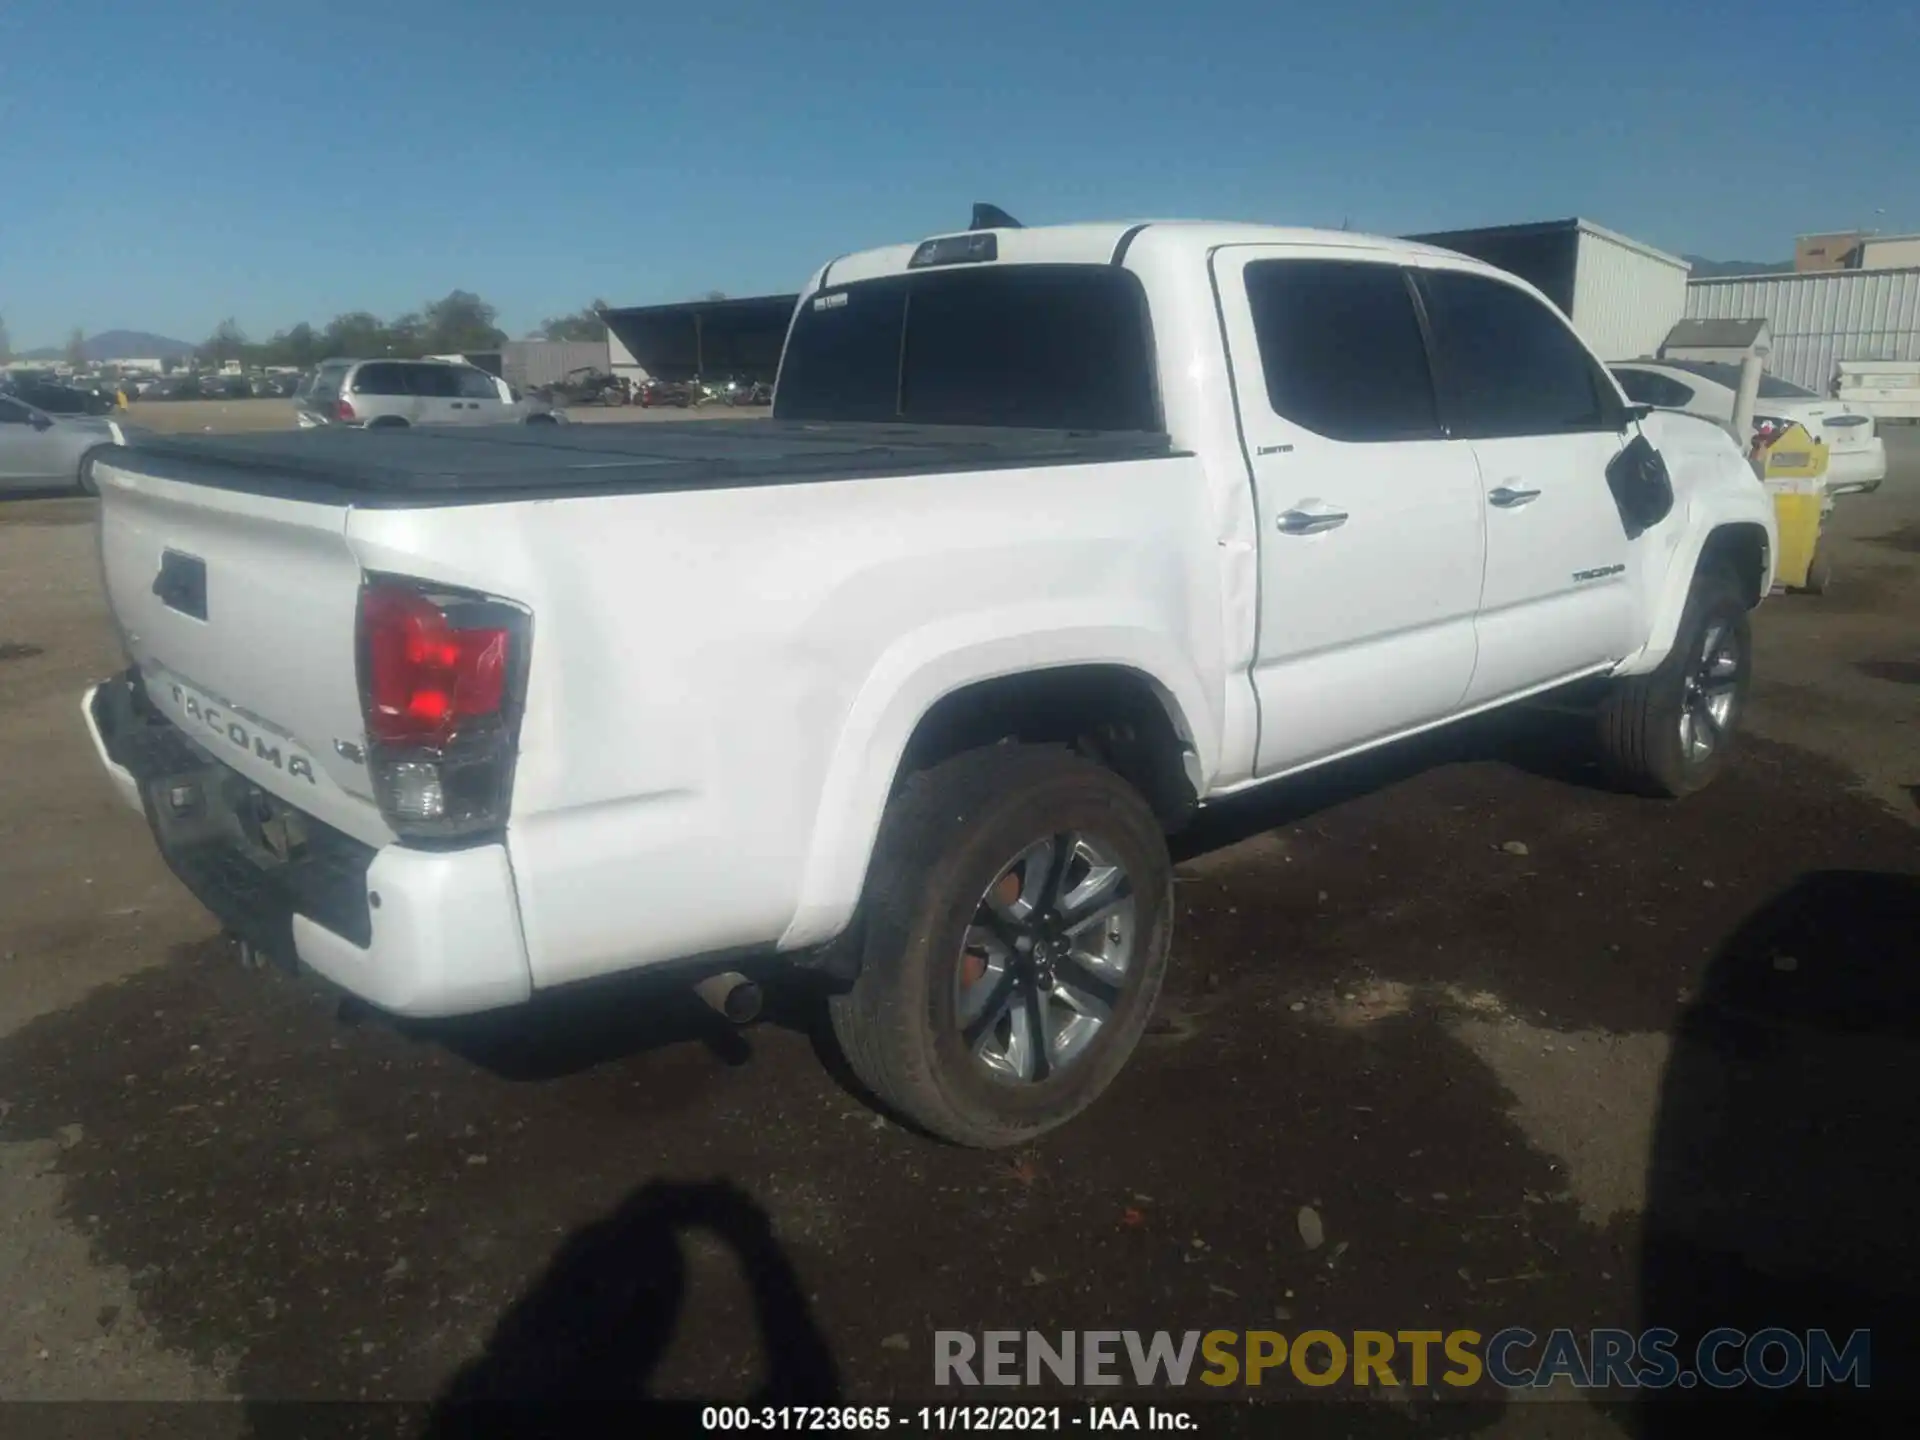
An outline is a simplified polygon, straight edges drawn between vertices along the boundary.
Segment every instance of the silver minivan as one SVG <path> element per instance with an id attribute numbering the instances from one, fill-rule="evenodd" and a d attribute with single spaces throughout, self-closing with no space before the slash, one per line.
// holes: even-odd
<path id="1" fill-rule="evenodd" d="M 408 426 L 519 423 L 552 425 L 565 417 L 546 402 L 526 399 L 504 381 L 475 366 L 432 360 L 367 360 L 337 359 L 322 363 L 297 398 L 296 417 L 301 428 L 341 425 L 372 429 Z"/>

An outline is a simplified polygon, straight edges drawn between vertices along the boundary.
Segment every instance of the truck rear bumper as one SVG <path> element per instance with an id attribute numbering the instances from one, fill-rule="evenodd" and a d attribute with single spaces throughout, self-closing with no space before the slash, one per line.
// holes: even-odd
<path id="1" fill-rule="evenodd" d="M 525 1002 L 531 991 L 530 973 L 506 850 L 499 843 L 449 851 L 370 847 L 283 806 L 214 758 L 146 706 L 144 694 L 129 672 L 88 689 L 81 709 L 89 734 L 116 791 L 147 818 L 163 857 L 179 879 L 224 925 L 271 957 L 302 962 L 335 984 L 391 1013 L 424 1017 L 470 1013 Z M 287 844 L 287 816 L 291 815 L 299 842 Z"/>

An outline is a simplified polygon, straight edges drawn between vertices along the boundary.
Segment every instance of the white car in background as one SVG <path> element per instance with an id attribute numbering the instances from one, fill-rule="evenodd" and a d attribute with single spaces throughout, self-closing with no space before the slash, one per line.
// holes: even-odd
<path id="1" fill-rule="evenodd" d="M 1871 414 L 1846 402 L 1828 399 L 1777 377 L 1762 375 L 1755 408 L 1754 430 L 1765 435 L 1796 422 L 1829 448 L 1828 494 L 1835 495 L 1876 491 L 1887 472 L 1885 449 Z M 1630 400 L 1662 409 L 1678 410 L 1731 426 L 1739 377 L 1738 367 L 1724 363 L 1671 360 L 1637 360 L 1609 366 Z"/>

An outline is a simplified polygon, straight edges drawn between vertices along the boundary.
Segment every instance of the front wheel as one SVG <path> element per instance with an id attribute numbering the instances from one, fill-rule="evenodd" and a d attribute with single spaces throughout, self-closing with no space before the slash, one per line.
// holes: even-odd
<path id="1" fill-rule="evenodd" d="M 95 496 L 99 493 L 94 468 L 100 455 L 110 447 L 100 446 L 86 452 L 82 457 L 77 468 L 77 488 L 80 494 L 87 496 Z"/>
<path id="2" fill-rule="evenodd" d="M 861 971 L 851 989 L 830 999 L 831 1025 L 853 1071 L 891 1109 L 934 1135 L 968 1146 L 999 1147 L 1021 1143 L 1074 1117 L 1106 1089 L 1135 1048 L 1155 1004 L 1167 966 L 1173 917 L 1171 866 L 1160 824 L 1142 797 L 1114 773 L 1061 748 L 1000 745 L 962 754 L 912 778 L 890 806 L 882 823 L 867 888 Z"/>
<path id="3" fill-rule="evenodd" d="M 1750 677 L 1750 610 L 1737 580 L 1724 570 L 1708 569 L 1696 576 L 1670 654 L 1653 672 L 1616 680 L 1599 708 L 1599 740 L 1603 763 L 1617 783 L 1639 793 L 1677 798 L 1705 787 L 1723 768 L 1743 711 Z"/>

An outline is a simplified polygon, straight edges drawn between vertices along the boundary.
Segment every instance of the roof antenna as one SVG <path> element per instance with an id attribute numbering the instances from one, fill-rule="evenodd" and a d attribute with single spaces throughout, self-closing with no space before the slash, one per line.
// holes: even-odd
<path id="1" fill-rule="evenodd" d="M 983 202 L 975 202 L 969 229 L 974 231 L 1001 228 L 1022 228 L 1021 223 L 999 207 Z"/>

